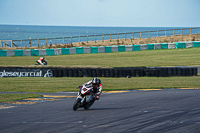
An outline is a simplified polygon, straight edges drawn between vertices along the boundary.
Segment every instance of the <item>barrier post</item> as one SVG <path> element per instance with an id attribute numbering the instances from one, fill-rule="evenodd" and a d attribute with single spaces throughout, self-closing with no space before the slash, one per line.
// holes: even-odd
<path id="1" fill-rule="evenodd" d="M 150 38 L 150 30 L 149 33 L 148 38 Z"/>
<path id="2" fill-rule="evenodd" d="M 157 38 L 158 36 L 158 29 L 157 31 Z"/>
<path id="3" fill-rule="evenodd" d="M 110 35 L 110 43 L 111 41 L 111 33 Z"/>
<path id="4" fill-rule="evenodd" d="M 31 48 L 31 38 L 29 42 L 30 46 Z"/>
<path id="5" fill-rule="evenodd" d="M 119 33 L 117 33 L 117 40 L 119 40 Z"/>
<path id="6" fill-rule="evenodd" d="M 87 44 L 88 42 L 88 34 L 87 36 Z"/>
<path id="7" fill-rule="evenodd" d="M 133 41 L 134 39 L 134 32 L 132 33 L 133 35 Z"/>
<path id="8" fill-rule="evenodd" d="M 102 35 L 102 42 L 104 42 L 104 35 Z"/>
<path id="9" fill-rule="evenodd" d="M 96 34 L 95 36 L 95 44 L 96 42 Z"/>
<path id="10" fill-rule="evenodd" d="M 13 47 L 13 40 L 11 40 L 11 47 Z"/>

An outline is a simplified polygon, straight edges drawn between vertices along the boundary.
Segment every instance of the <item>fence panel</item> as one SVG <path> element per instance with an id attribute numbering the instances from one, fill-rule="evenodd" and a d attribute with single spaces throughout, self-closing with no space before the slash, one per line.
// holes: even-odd
<path id="1" fill-rule="evenodd" d="M 31 50 L 29 49 L 25 49 L 27 50 L 23 50 L 23 55 L 26 56 L 31 56 Z"/>
<path id="2" fill-rule="evenodd" d="M 147 44 L 147 50 L 153 50 L 154 48 L 154 44 Z"/>
<path id="3" fill-rule="evenodd" d="M 155 43 L 154 45 L 154 49 L 161 49 L 161 44 L 159 43 Z"/>
<path id="4" fill-rule="evenodd" d="M 91 53 L 98 53 L 98 47 L 90 47 L 91 49 Z"/>
<path id="5" fill-rule="evenodd" d="M 111 46 L 112 52 L 118 52 L 118 46 Z"/>
<path id="6" fill-rule="evenodd" d="M 54 53 L 54 49 L 46 49 L 46 55 L 56 55 Z"/>
<path id="7" fill-rule="evenodd" d="M 39 52 L 38 49 L 31 49 L 31 56 L 39 56 Z"/>
<path id="8" fill-rule="evenodd" d="M 46 53 L 46 49 L 39 49 L 38 52 L 39 52 L 39 56 L 43 56 L 48 55 Z"/>
<path id="9" fill-rule="evenodd" d="M 62 53 L 62 48 L 56 48 L 58 49 L 54 49 L 54 55 L 61 55 Z"/>
<path id="10" fill-rule="evenodd" d="M 15 56 L 23 56 L 23 50 L 14 50 L 15 54 Z"/>
<path id="11" fill-rule="evenodd" d="M 7 50 L 0 50 L 0 57 L 5 56 L 6 58 L 7 54 Z"/>
<path id="12" fill-rule="evenodd" d="M 71 54 L 69 52 L 69 48 L 62 48 L 62 54 L 66 55 L 67 54 Z"/>
<path id="13" fill-rule="evenodd" d="M 105 46 L 101 46 L 99 47 L 98 48 L 98 53 L 105 53 Z"/>
<path id="14" fill-rule="evenodd" d="M 140 45 L 133 45 L 133 51 L 140 51 Z"/>
<path id="15" fill-rule="evenodd" d="M 125 51 L 133 51 L 133 45 L 125 45 Z"/>
<path id="16" fill-rule="evenodd" d="M 14 50 L 7 50 L 7 57 L 11 56 L 15 56 L 15 54 Z"/>
<path id="17" fill-rule="evenodd" d="M 168 43 L 161 43 L 161 49 L 168 49 Z"/>
<path id="18" fill-rule="evenodd" d="M 193 42 L 193 47 L 200 47 L 200 41 L 198 42 Z"/>
<path id="19" fill-rule="evenodd" d="M 83 47 L 83 53 L 91 53 L 90 47 Z"/>
<path id="20" fill-rule="evenodd" d="M 185 42 L 176 42 L 176 48 L 185 48 Z"/>
<path id="21" fill-rule="evenodd" d="M 105 53 L 111 53 L 112 51 L 111 46 L 105 46 Z"/>

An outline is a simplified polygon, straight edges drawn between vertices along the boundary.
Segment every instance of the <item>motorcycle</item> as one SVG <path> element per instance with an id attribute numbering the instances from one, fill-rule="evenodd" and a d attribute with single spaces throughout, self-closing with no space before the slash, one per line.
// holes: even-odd
<path id="1" fill-rule="evenodd" d="M 44 60 L 43 63 L 45 65 L 47 65 L 47 60 Z M 38 63 L 34 65 L 42 65 L 37 61 L 35 62 Z"/>
<path id="2" fill-rule="evenodd" d="M 92 86 L 88 86 L 82 85 L 83 86 L 79 86 L 78 96 L 77 97 L 75 103 L 74 101 L 73 110 L 75 111 L 79 108 L 89 109 L 93 104 L 95 101 L 94 94 L 92 90 L 93 90 L 93 87 Z"/>

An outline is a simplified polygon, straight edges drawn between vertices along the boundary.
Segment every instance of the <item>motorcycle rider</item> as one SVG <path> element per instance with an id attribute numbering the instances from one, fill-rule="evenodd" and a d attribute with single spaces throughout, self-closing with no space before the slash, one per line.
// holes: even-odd
<path id="1" fill-rule="evenodd" d="M 102 91 L 102 87 L 101 80 L 96 77 L 93 78 L 93 79 L 89 81 L 84 84 L 85 86 L 90 85 L 92 85 L 93 89 L 93 92 L 95 95 L 94 99 L 97 100 L 101 99 L 100 98 L 101 93 Z"/>
<path id="2" fill-rule="evenodd" d="M 46 61 L 44 57 L 40 57 L 38 61 L 35 61 L 40 65 L 46 65 Z"/>

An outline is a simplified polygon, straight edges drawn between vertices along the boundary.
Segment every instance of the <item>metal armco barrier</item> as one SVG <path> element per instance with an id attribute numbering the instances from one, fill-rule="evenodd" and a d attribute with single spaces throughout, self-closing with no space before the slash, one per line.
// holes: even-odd
<path id="1" fill-rule="evenodd" d="M 160 77 L 181 76 L 197 76 L 197 67 L 186 67 L 182 66 L 184 67 L 127 67 L 107 68 L 57 68 L 53 67 L 43 68 L 27 67 L 29 68 L 21 67 L 0 67 L 0 78 L 5 77 L 145 77 L 143 76 L 150 77 Z"/>

